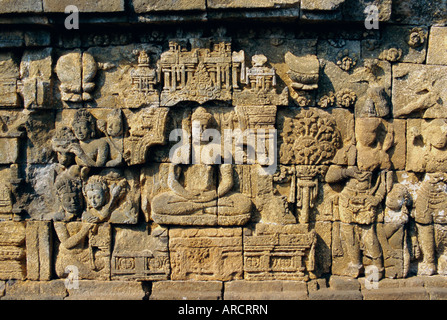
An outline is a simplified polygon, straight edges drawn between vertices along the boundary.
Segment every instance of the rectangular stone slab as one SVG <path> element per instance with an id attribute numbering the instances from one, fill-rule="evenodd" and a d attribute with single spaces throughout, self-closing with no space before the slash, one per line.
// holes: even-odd
<path id="1" fill-rule="evenodd" d="M 65 12 L 65 8 L 70 5 L 73 5 L 77 7 L 81 13 L 84 12 L 119 12 L 124 11 L 124 0 L 105 0 L 93 1 L 71 0 L 43 0 L 43 6 L 44 12 Z"/>
<path id="2" fill-rule="evenodd" d="M 206 4 L 205 0 L 152 0 L 133 0 L 132 3 L 134 9 L 136 13 L 149 13 L 155 11 L 171 11 L 194 10 L 206 10 Z"/>

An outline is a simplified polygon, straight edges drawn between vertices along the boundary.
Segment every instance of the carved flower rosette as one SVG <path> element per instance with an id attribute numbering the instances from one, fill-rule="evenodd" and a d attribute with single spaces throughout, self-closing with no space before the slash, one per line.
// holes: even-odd
<path id="1" fill-rule="evenodd" d="M 336 151 L 341 145 L 341 136 L 337 128 L 334 120 L 327 116 L 323 116 L 312 110 L 304 110 L 293 118 L 286 118 L 284 122 L 284 126 L 282 134 L 283 142 L 280 149 L 280 154 L 281 162 L 285 164 L 315 165 L 328 164 L 335 155 Z"/>

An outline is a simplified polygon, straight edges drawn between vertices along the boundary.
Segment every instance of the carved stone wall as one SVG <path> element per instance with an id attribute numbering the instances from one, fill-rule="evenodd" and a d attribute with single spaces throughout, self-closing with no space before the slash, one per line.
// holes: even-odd
<path id="1" fill-rule="evenodd" d="M 426 298 L 446 298 L 446 289 L 426 290 L 445 287 L 447 272 L 447 36 L 447 8 L 432 1 L 368 0 L 198 1 L 119 0 L 103 1 L 0 0 L 0 243 L 0 299 L 117 297 L 161 299 L 188 298 L 263 298 L 322 299 L 335 297 L 337 289 L 350 299 L 397 298 L 400 284 L 421 281 Z M 80 29 L 64 29 L 66 5 L 75 4 L 80 11 Z M 378 9 L 379 29 L 365 28 L 365 9 L 370 4 Z M 368 292 L 363 285 L 372 279 L 384 284 L 384 294 Z M 84 289 L 74 288 L 80 282 Z"/>

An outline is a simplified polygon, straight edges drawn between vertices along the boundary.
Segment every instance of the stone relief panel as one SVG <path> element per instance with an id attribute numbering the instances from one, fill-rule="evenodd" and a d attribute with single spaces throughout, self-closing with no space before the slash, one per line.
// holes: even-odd
<path id="1" fill-rule="evenodd" d="M 393 95 L 394 117 L 405 117 L 434 118 L 445 118 L 444 103 L 445 99 L 444 84 L 446 70 L 444 66 L 424 65 L 415 68 L 413 64 L 398 64 L 393 67 L 393 91 L 397 94 Z"/>
<path id="2" fill-rule="evenodd" d="M 404 278 L 414 275 L 447 275 L 445 227 L 446 182 L 444 162 L 447 139 L 444 110 L 444 63 L 425 64 L 430 51 L 429 26 L 385 26 L 382 33 L 355 34 L 337 39 L 332 33 L 319 37 L 319 30 L 275 30 L 246 32 L 220 29 L 211 37 L 203 36 L 204 31 L 142 35 L 137 43 L 130 38 L 113 40 L 98 36 L 80 38 L 78 43 L 0 53 L 0 280 L 12 279 L 42 281 L 69 277 L 72 265 L 78 269 L 80 279 L 140 281 L 183 280 L 209 281 L 308 280 L 335 275 L 358 278 L 375 269 L 380 278 Z M 337 13 L 343 1 L 322 1 L 325 11 Z M 307 11 L 320 10 L 309 1 Z"/>
<path id="3" fill-rule="evenodd" d="M 136 228 L 130 227 L 120 226 L 115 228 L 115 233 L 114 235 L 115 243 L 111 258 L 111 275 L 113 280 L 167 280 L 170 276 L 171 267 L 168 246 L 168 229 L 158 226 L 152 229 L 140 226 Z"/>
<path id="4" fill-rule="evenodd" d="M 356 136 L 357 160 L 358 167 L 362 170 L 366 171 L 370 171 L 376 168 L 402 170 L 406 161 L 405 143 L 406 133 L 406 122 L 396 119 L 389 121 L 378 118 L 358 118 L 356 122 L 355 132 Z"/>
<path id="5" fill-rule="evenodd" d="M 186 100 L 194 101 L 201 103 L 212 100 L 221 100 L 226 101 L 231 100 L 231 87 L 235 85 L 234 78 L 230 78 L 231 70 L 238 64 L 242 64 L 238 60 L 238 55 L 233 56 L 231 49 L 231 44 L 223 42 L 217 43 L 209 43 L 209 48 L 197 48 L 190 51 L 185 50 L 185 44 L 172 41 L 169 44 L 169 51 L 165 52 L 161 55 L 159 63 L 161 75 L 163 79 L 163 89 L 160 96 L 162 106 L 172 106 L 181 101 Z M 238 72 L 233 69 L 233 77 Z"/>
<path id="6" fill-rule="evenodd" d="M 390 112 L 391 86 L 391 66 L 390 62 L 377 56 L 370 59 L 360 59 L 361 49 L 361 44 L 357 41 L 337 41 L 330 39 L 319 41 L 317 51 L 321 62 L 322 73 L 318 98 L 322 105 L 334 105 L 354 110 L 356 117 L 384 117 L 388 116 Z M 332 103 L 331 92 L 335 97 L 335 101 Z"/>
<path id="7" fill-rule="evenodd" d="M 371 46 L 370 41 L 366 40 L 362 41 L 362 47 L 366 49 L 361 52 L 364 59 L 372 58 L 374 59 L 378 57 L 388 61 L 393 60 L 406 63 L 424 63 L 427 52 L 427 42 L 428 31 L 426 28 L 414 26 L 387 26 L 383 29 L 381 38 L 375 46 Z"/>
<path id="8" fill-rule="evenodd" d="M 336 274 L 352 277 L 358 277 L 364 264 L 371 264 L 377 268 L 379 272 L 383 272 L 382 255 L 375 228 L 375 224 L 378 216 L 381 212 L 381 205 L 386 193 L 386 174 L 384 171 L 373 174 L 374 173 L 362 171 L 355 167 L 343 168 L 339 166 L 331 166 L 326 175 L 326 182 L 330 183 L 346 181 L 344 187 L 332 201 L 335 201 L 333 210 L 335 214 L 332 233 L 332 272 Z"/>
<path id="9" fill-rule="evenodd" d="M 301 111 L 292 118 L 285 117 L 281 134 L 282 140 L 280 151 L 280 162 L 284 164 L 314 165 L 327 164 L 335 156 L 336 150 L 340 147 L 341 141 L 341 137 L 338 131 L 334 120 L 327 116 L 326 117 L 317 110 L 310 109 Z"/>
<path id="10" fill-rule="evenodd" d="M 147 107 L 139 110 L 135 112 L 127 110 L 123 111 L 128 121 L 128 132 L 125 136 L 122 142 L 124 147 L 123 152 L 123 159 L 130 165 L 142 164 L 146 162 L 150 154 L 150 149 L 153 149 L 154 146 L 166 144 L 167 140 L 165 136 L 167 124 L 168 108 Z"/>
<path id="11" fill-rule="evenodd" d="M 47 48 L 42 50 L 26 51 L 23 55 L 20 67 L 21 86 L 20 86 L 19 91 L 23 99 L 24 107 L 27 108 L 41 108 L 50 109 L 53 101 L 53 74 L 52 70 L 53 58 L 53 52 L 52 48 Z"/>
<path id="12" fill-rule="evenodd" d="M 138 108 L 146 105 L 153 106 L 159 106 L 159 95 L 155 87 L 159 81 L 156 71 L 150 67 L 150 57 L 146 51 L 140 50 L 142 51 L 135 50 L 134 52 L 138 57 L 138 65 L 131 70 L 131 81 L 132 89 L 125 91 L 125 105 L 130 108 Z"/>
<path id="13" fill-rule="evenodd" d="M 95 90 L 91 91 L 92 99 L 85 103 L 85 107 L 94 108 L 130 108 L 134 109 L 138 108 L 154 106 L 159 106 L 159 94 L 158 85 L 160 81 L 159 76 L 155 71 L 156 65 L 162 50 L 158 45 L 148 44 L 128 44 L 121 46 L 112 45 L 110 46 L 104 46 L 104 42 L 97 41 L 93 38 L 93 45 L 85 52 L 94 57 L 97 65 L 97 72 L 93 80 L 96 86 Z"/>
<path id="14" fill-rule="evenodd" d="M 314 270 L 315 266 L 314 256 L 316 236 L 314 231 L 308 232 L 299 225 L 290 225 L 282 226 L 267 224 L 257 224 L 254 230 L 247 228 L 244 229 L 244 277 L 248 280 L 305 280 L 309 277 L 308 272 Z"/>
<path id="15" fill-rule="evenodd" d="M 225 281 L 242 279 L 244 274 L 243 265 L 242 228 L 187 228 L 183 229 L 179 228 L 172 228 L 169 232 L 169 247 L 171 266 L 171 280 L 216 280 Z"/>

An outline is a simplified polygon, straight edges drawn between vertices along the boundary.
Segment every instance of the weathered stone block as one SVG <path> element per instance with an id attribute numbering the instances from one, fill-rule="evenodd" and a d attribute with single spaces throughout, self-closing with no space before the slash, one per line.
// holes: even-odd
<path id="1" fill-rule="evenodd" d="M 1 53 L 0 56 L 0 105 L 7 107 L 20 107 L 20 102 L 18 92 L 19 69 L 15 59 L 14 55 L 10 53 Z"/>
<path id="2" fill-rule="evenodd" d="M 9 164 L 16 163 L 18 159 L 19 151 L 19 143 L 20 139 L 19 138 L 9 137 L 1 137 L 0 140 L 0 164 Z"/>
<path id="3" fill-rule="evenodd" d="M 315 232 L 306 232 L 305 226 L 297 225 L 278 226 L 265 224 L 257 224 L 255 230 L 244 229 L 244 277 L 248 280 L 307 280 L 309 271 L 314 271 L 314 257 L 311 249 L 315 244 Z"/>
<path id="4" fill-rule="evenodd" d="M 115 227 L 115 244 L 111 261 L 111 269 L 112 279 L 121 280 L 136 280 L 140 281 L 153 280 L 168 280 L 170 273 L 170 265 L 168 247 L 167 229 L 159 227 L 152 230 L 148 230 L 144 227 L 121 227 Z"/>
<path id="5" fill-rule="evenodd" d="M 192 0 L 194 1 L 186 0 L 177 1 L 171 0 L 166 1 L 164 0 L 133 0 L 132 3 L 134 9 L 136 13 L 147 13 L 155 11 L 171 11 L 194 10 L 206 10 L 206 4 L 205 0 Z"/>
<path id="6" fill-rule="evenodd" d="M 51 33 L 47 31 L 43 30 L 40 30 L 36 31 L 28 31 L 24 33 L 24 36 L 25 46 L 30 47 L 37 47 L 50 46 L 51 42 Z"/>
<path id="7" fill-rule="evenodd" d="M 440 65 L 447 65 L 447 53 L 445 49 L 447 45 L 447 27 L 439 27 L 433 26 L 430 30 L 430 34 L 427 60 L 427 64 Z"/>
<path id="8" fill-rule="evenodd" d="M 13 279 L 24 280 L 26 276 L 26 260 L 25 237 L 25 222 L 3 221 L 0 224 L 0 279 L 5 280 Z"/>
<path id="9" fill-rule="evenodd" d="M 0 4 L 0 13 L 35 13 L 42 12 L 43 9 L 42 4 L 42 0 L 2 0 Z"/>
<path id="10" fill-rule="evenodd" d="M 119 12 L 124 11 L 124 0 L 110 0 L 104 1 L 104 0 L 92 2 L 90 1 L 74 0 L 64 0 L 60 1 L 50 0 L 43 0 L 43 12 L 65 12 L 65 8 L 70 5 L 73 5 L 77 7 L 81 13 L 84 12 Z"/>
<path id="11" fill-rule="evenodd" d="M 324 11 L 329 10 L 335 10 L 339 8 L 345 1 L 346 0 L 301 0 L 301 9 L 304 10 L 320 10 Z"/>
<path id="12" fill-rule="evenodd" d="M 216 280 L 225 281 L 242 279 L 243 273 L 242 238 L 242 228 L 205 228 L 201 229 L 193 228 L 184 229 L 176 228 L 169 229 L 169 249 L 171 265 L 171 280 Z"/>
<path id="13" fill-rule="evenodd" d="M 368 16 L 369 12 L 365 13 L 366 8 L 370 5 L 375 5 L 378 9 L 379 21 L 389 21 L 391 18 L 393 0 L 346 0 L 343 6 L 343 19 L 349 21 L 365 21 L 365 18 Z"/>
<path id="14" fill-rule="evenodd" d="M 420 280 L 418 281 L 423 281 L 423 284 L 425 288 L 438 288 L 443 289 L 447 288 L 447 278 L 441 275 L 435 275 L 430 277 L 426 276 L 422 276 L 416 277 Z"/>
<path id="15" fill-rule="evenodd" d="M 71 288 L 67 289 L 68 295 L 64 300 L 143 300 L 147 294 L 142 282 L 112 281 L 97 281 L 79 280 L 78 288 Z"/>
<path id="16" fill-rule="evenodd" d="M 394 117 L 413 117 L 418 116 L 424 118 L 443 118 L 447 117 L 445 105 L 445 101 L 447 101 L 447 94 L 445 90 L 447 83 L 447 67 L 443 66 L 408 64 L 398 64 L 393 67 L 393 93 L 392 100 Z"/>
<path id="17" fill-rule="evenodd" d="M 443 288 L 428 288 L 426 289 L 430 298 L 430 300 L 447 300 L 447 289 Z"/>
<path id="18" fill-rule="evenodd" d="M 328 283 L 329 287 L 320 281 L 319 285 L 317 286 L 316 290 L 309 290 L 309 299 L 312 300 L 362 300 L 363 298 L 360 289 L 360 285 L 357 279 L 352 279 L 343 277 L 335 276 L 331 276 Z"/>
<path id="19" fill-rule="evenodd" d="M 55 196 L 57 190 L 54 185 L 55 178 L 61 168 L 57 164 L 43 165 L 34 164 L 36 165 L 29 165 L 26 174 L 26 178 L 33 182 L 29 184 L 30 189 L 34 196 L 26 200 L 27 212 L 33 220 L 37 220 L 48 221 L 52 219 L 54 215 L 59 209 L 60 204 Z"/>
<path id="20" fill-rule="evenodd" d="M 370 290 L 362 290 L 363 299 L 366 300 L 429 300 L 429 295 L 427 290 L 421 288 L 419 289 L 410 289 L 392 288 L 387 289 L 377 290 L 372 289 Z"/>
<path id="21" fill-rule="evenodd" d="M 55 162 L 56 158 L 56 153 L 52 147 L 52 138 L 55 133 L 54 127 L 55 113 L 51 110 L 38 110 L 31 113 L 23 120 L 27 135 L 26 144 L 26 159 L 29 164 L 47 164 Z M 43 104 L 35 106 L 38 108 L 42 107 L 47 109 L 49 101 L 39 101 Z"/>
<path id="22" fill-rule="evenodd" d="M 27 278 L 29 280 L 50 280 L 52 276 L 52 231 L 50 222 L 36 221 L 28 221 L 26 227 L 26 244 Z"/>
<path id="23" fill-rule="evenodd" d="M 152 300 L 222 300 L 222 293 L 223 283 L 219 281 L 157 281 L 152 284 L 152 290 L 149 299 Z"/>
<path id="24" fill-rule="evenodd" d="M 336 276 L 331 276 L 329 280 L 329 287 L 335 290 L 350 290 L 354 291 L 356 290 L 360 290 L 360 285 L 358 281 L 359 280 Z"/>
<path id="25" fill-rule="evenodd" d="M 425 288 L 422 280 L 418 278 L 400 279 L 384 279 L 376 283 L 369 280 L 366 283 L 364 278 L 359 278 L 358 280 L 361 286 L 361 290 L 364 300 L 429 300 L 430 296 Z"/>
<path id="26" fill-rule="evenodd" d="M 440 5 L 437 1 L 436 3 L 429 0 L 393 0 L 392 12 L 394 21 L 399 24 L 418 24 L 429 25 L 438 24 L 443 25 L 447 20 L 447 10 L 446 6 Z"/>
<path id="27" fill-rule="evenodd" d="M 63 280 L 54 280 L 50 281 L 10 281 L 6 282 L 5 296 L 1 300 L 60 300 L 64 299 L 67 295 L 67 293 L 64 282 Z"/>
<path id="28" fill-rule="evenodd" d="M 50 108 L 51 106 L 53 92 L 52 81 L 52 48 L 42 49 L 44 50 L 32 51 L 25 51 L 20 66 L 20 73 L 22 86 L 20 91 L 24 101 L 25 108 Z"/>
<path id="29" fill-rule="evenodd" d="M 330 288 L 320 288 L 319 290 L 313 291 L 309 291 L 309 300 L 362 300 L 363 298 L 362 293 L 358 290 L 337 290 Z"/>
<path id="30" fill-rule="evenodd" d="M 315 269 L 313 273 L 319 277 L 323 274 L 329 273 L 331 269 L 332 254 L 331 250 L 332 232 L 332 223 L 329 221 L 317 221 L 315 224 L 316 237 L 315 258 Z M 331 207 L 327 204 L 324 204 L 326 211 Z M 330 194 L 329 192 L 325 191 L 325 196 L 329 198 Z M 320 209 L 320 215 L 327 213 Z M 325 218 L 328 219 L 329 215 L 326 215 L 322 220 Z M 332 217 L 332 213 L 331 211 L 330 217 Z"/>
<path id="31" fill-rule="evenodd" d="M 305 282 L 299 281 L 251 281 L 237 280 L 224 283 L 224 300 L 303 300 L 307 300 L 307 286 Z"/>
<path id="32" fill-rule="evenodd" d="M 428 39 L 428 28 L 413 26 L 406 26 L 386 25 L 380 28 L 381 36 L 380 45 L 374 46 L 374 41 L 378 40 L 362 40 L 362 57 L 368 59 L 374 59 L 378 58 L 383 60 L 387 60 L 391 62 L 395 62 L 394 60 L 401 62 L 412 63 L 424 63 L 426 59 Z M 391 56 L 389 53 L 390 49 L 398 52 L 397 56 Z"/>
<path id="33" fill-rule="evenodd" d="M 21 31 L 1 31 L 0 34 L 0 46 L 1 48 L 5 48 L 22 47 L 24 44 L 24 33 Z M 1 57 L 0 59 L 3 60 Z"/>
<path id="34" fill-rule="evenodd" d="M 326 21 L 337 21 L 342 20 L 342 13 L 341 8 L 346 0 L 301 0 L 300 14 L 300 18 L 303 20 Z"/>
<path id="35" fill-rule="evenodd" d="M 207 8 L 214 9 L 224 9 L 241 8 L 245 9 L 250 8 L 274 8 L 294 6 L 299 6 L 300 2 L 299 0 L 281 0 L 277 1 L 265 0 L 259 0 L 255 1 L 249 0 L 207 0 Z"/>

